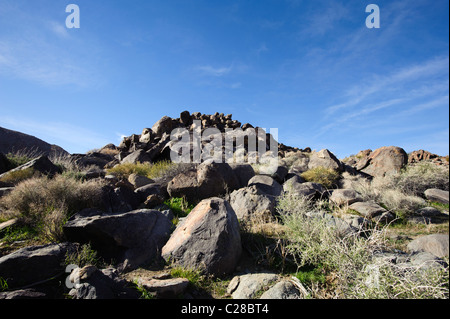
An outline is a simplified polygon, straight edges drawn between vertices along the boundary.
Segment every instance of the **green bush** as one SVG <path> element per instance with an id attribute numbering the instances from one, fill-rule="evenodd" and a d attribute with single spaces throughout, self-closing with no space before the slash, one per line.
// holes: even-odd
<path id="1" fill-rule="evenodd" d="M 312 169 L 311 169 L 301 174 L 301 175 L 306 181 L 311 182 L 318 183 L 322 185 L 327 188 L 331 188 L 335 186 L 337 182 L 340 177 L 340 174 L 334 170 L 330 168 L 321 167 L 317 167 Z"/>
<path id="2" fill-rule="evenodd" d="M 163 203 L 169 207 L 176 217 L 174 222 L 175 224 L 177 223 L 179 218 L 185 217 L 191 212 L 195 205 L 189 204 L 185 198 L 178 198 L 174 197 L 167 200 Z"/>

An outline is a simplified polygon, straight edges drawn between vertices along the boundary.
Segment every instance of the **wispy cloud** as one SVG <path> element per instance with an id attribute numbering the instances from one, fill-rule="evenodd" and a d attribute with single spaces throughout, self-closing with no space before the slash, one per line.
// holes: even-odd
<path id="1" fill-rule="evenodd" d="M 47 24 L 49 29 L 55 34 L 60 37 L 64 38 L 68 38 L 69 37 L 69 33 L 67 30 L 67 29 L 64 24 L 59 22 L 59 23 L 55 21 L 49 21 Z"/>
<path id="2" fill-rule="evenodd" d="M 210 65 L 203 65 L 205 66 L 200 66 L 196 67 L 196 70 L 201 72 L 203 75 L 217 77 L 221 77 L 230 73 L 232 69 L 232 66 L 226 67 L 214 67 Z"/>
<path id="3" fill-rule="evenodd" d="M 367 133 L 371 130 L 375 131 L 394 123 L 398 123 L 398 119 L 405 119 L 438 107 L 448 106 L 448 75 L 449 57 L 437 57 L 421 63 L 413 64 L 399 69 L 387 75 L 373 74 L 370 80 L 350 86 L 342 97 L 343 102 L 326 107 L 323 112 L 324 118 L 316 133 L 316 139 L 332 130 L 344 131 L 349 127 L 363 127 Z M 366 122 L 373 123 L 374 114 L 379 115 L 378 125 L 371 125 Z M 403 130 L 412 122 L 402 122 Z"/>
<path id="4" fill-rule="evenodd" d="M 19 4 L 15 7 L 10 7 L 9 11 L 0 15 L 0 28 L 8 29 L 12 31 L 0 33 L 0 75 L 6 76 L 10 78 L 17 78 L 47 86 L 73 85 L 79 87 L 86 87 L 99 84 L 101 72 L 95 72 L 97 64 L 93 62 L 94 55 L 83 39 L 71 37 L 65 26 L 64 20 L 58 22 L 51 17 L 34 14 L 26 7 Z"/>
<path id="5" fill-rule="evenodd" d="M 338 111 L 356 106 L 364 102 L 369 98 L 380 93 L 404 87 L 406 83 L 410 83 L 416 80 L 427 78 L 439 74 L 444 75 L 449 66 L 449 57 L 439 57 L 420 64 L 413 65 L 401 69 L 387 76 L 380 76 L 374 73 L 372 81 L 361 84 L 354 85 L 348 89 L 344 97 L 345 101 L 341 103 L 330 106 L 325 109 L 325 116 L 329 117 Z M 403 94 L 406 92 L 413 93 L 414 96 L 429 94 L 437 89 L 443 89 L 442 81 L 431 81 L 435 87 L 433 90 L 430 85 L 424 86 L 420 89 L 415 85 L 404 91 Z"/>
<path id="6" fill-rule="evenodd" d="M 314 9 L 314 12 L 310 13 L 308 17 L 308 22 L 307 27 L 302 29 L 302 34 L 308 36 L 322 36 L 335 27 L 337 23 L 348 18 L 349 14 L 349 10 L 344 4 L 334 1 L 317 6 L 320 10 Z"/>

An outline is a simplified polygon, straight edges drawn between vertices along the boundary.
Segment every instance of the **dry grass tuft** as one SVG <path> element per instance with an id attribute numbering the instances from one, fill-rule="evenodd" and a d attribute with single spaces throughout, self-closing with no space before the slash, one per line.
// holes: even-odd
<path id="1" fill-rule="evenodd" d="M 58 175 L 51 179 L 45 177 L 31 178 L 20 183 L 8 194 L 0 199 L 0 205 L 2 212 L 1 218 L 18 218 L 24 224 L 35 229 L 45 238 L 51 241 L 56 241 L 60 240 L 62 235 L 61 228 L 67 219 L 73 214 L 85 208 L 96 207 L 101 203 L 103 182 L 99 180 L 92 180 L 84 182 L 62 175 Z"/>

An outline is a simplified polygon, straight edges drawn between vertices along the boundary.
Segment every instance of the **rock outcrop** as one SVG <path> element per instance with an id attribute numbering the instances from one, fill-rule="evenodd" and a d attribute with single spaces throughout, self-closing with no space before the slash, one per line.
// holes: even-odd
<path id="1" fill-rule="evenodd" d="M 162 250 L 162 256 L 167 261 L 182 265 L 187 268 L 200 269 L 209 274 L 221 275 L 233 272 L 238 263 L 242 252 L 241 239 L 239 229 L 239 224 L 235 212 L 227 201 L 219 198 L 211 198 L 202 201 L 193 209 L 186 219 L 179 224 Z"/>
<path id="2" fill-rule="evenodd" d="M 71 241 L 82 243 L 91 243 L 92 247 L 99 252 L 100 255 L 107 260 L 115 260 L 115 262 L 120 264 L 119 268 L 127 270 L 131 270 L 143 264 L 151 262 L 158 259 L 162 247 L 169 237 L 172 225 L 169 219 L 159 211 L 155 210 L 142 209 L 121 214 L 107 214 L 94 210 L 85 210 L 74 216 L 64 225 L 64 232 L 67 238 Z"/>
<path id="3" fill-rule="evenodd" d="M 189 279 L 176 277 L 170 270 L 179 270 L 216 277 L 231 276 L 226 296 L 238 299 L 294 299 L 310 297 L 310 291 L 296 278 L 270 272 L 266 269 L 283 260 L 283 266 L 306 255 L 305 251 L 294 252 L 284 248 L 291 244 L 282 214 L 299 214 L 300 222 L 318 222 L 330 236 L 336 236 L 336 242 L 352 239 L 365 240 L 378 223 L 388 224 L 401 215 L 381 200 L 382 196 L 365 191 L 371 182 L 396 174 L 407 165 L 423 161 L 443 165 L 443 159 L 424 151 L 413 152 L 408 156 L 402 148 L 392 146 L 362 151 L 345 161 L 340 161 L 328 148 L 318 151 L 290 147 L 277 142 L 271 135 L 249 123 L 242 124 L 228 115 L 217 113 L 210 115 L 183 111 L 179 118 L 163 117 L 152 126 L 123 139 L 118 147 L 112 144 L 86 154 L 66 155 L 67 162 L 82 173 L 83 181 L 95 179 L 101 182 L 99 198 L 93 208 L 71 212 L 62 228 L 63 243 L 20 248 L 24 241 L 0 243 L 0 289 L 0 299 L 51 298 L 40 283 L 54 280 L 58 282 L 57 292 L 75 299 L 137 299 L 140 295 L 136 286 L 147 291 L 155 298 L 197 298 Z M 411 240 L 407 246 L 409 253 L 377 251 L 368 264 L 387 259 L 397 267 L 424 267 L 428 269 L 446 266 L 442 258 L 448 256 L 448 234 L 434 234 Z M 196 146 L 209 150 L 200 162 L 172 166 L 165 176 L 148 178 L 137 171 L 130 173 L 116 173 L 106 170 L 118 164 L 132 164 L 170 159 L 174 144 L 187 151 L 191 160 L 198 156 Z M 405 217 L 408 222 L 427 224 L 448 223 L 448 191 L 428 188 L 416 209 Z M 67 256 L 77 252 L 88 243 L 100 259 L 110 265 L 105 269 L 90 264 L 74 265 L 71 273 L 66 272 Z M 30 168 L 50 178 L 62 171 L 43 154 L 11 172 Z M 301 174 L 315 168 L 327 168 L 332 170 L 313 170 L 337 175 L 340 181 L 326 187 L 318 182 L 325 180 Z M 1 221 L 0 235 L 5 236 L 21 228 L 25 218 L 15 211 L 14 219 Z M 0 182 L 0 211 L 4 200 L 19 186 Z M 9 160 L 0 152 L 0 174 L 8 174 L 11 170 Z M 222 160 L 232 153 L 233 157 L 246 159 L 235 163 L 215 162 L 217 150 Z M 213 141 L 222 141 L 233 136 L 233 143 L 215 148 Z M 207 140 L 193 141 L 197 133 L 209 133 Z M 258 155 L 251 152 L 252 144 L 259 144 L 263 151 Z M 301 198 L 293 206 L 282 201 Z M 269 163 L 250 161 L 270 157 Z M 165 272 L 152 275 L 153 267 Z M 275 155 L 270 145 L 279 147 Z M 130 284 L 130 274 L 138 274 Z M 65 278 L 66 287 L 60 287 Z"/>

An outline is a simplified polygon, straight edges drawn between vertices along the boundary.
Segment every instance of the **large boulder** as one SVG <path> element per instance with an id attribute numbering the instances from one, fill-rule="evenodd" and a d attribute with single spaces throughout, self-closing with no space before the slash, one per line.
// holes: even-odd
<path id="1" fill-rule="evenodd" d="M 427 189 L 424 193 L 427 199 L 431 201 L 433 201 L 449 205 L 449 191 L 446 191 L 438 189 Z"/>
<path id="2" fill-rule="evenodd" d="M 76 245 L 69 243 L 62 243 L 60 244 L 51 244 L 36 246 L 29 246 L 7 255 L 0 258 L 0 277 L 7 282 L 9 289 L 22 287 L 45 280 L 63 273 L 65 269 L 64 265 L 64 261 L 67 253 L 75 251 Z"/>
<path id="3" fill-rule="evenodd" d="M 449 256 L 449 236 L 444 234 L 432 234 L 430 235 L 422 236 L 410 242 L 407 247 L 409 251 L 414 252 L 427 252 L 431 254 L 440 258 L 447 256 Z"/>
<path id="4" fill-rule="evenodd" d="M 323 149 L 323 150 L 311 154 L 310 159 L 309 157 L 308 169 L 311 169 L 319 167 L 323 167 L 332 169 L 336 171 L 341 172 L 343 171 L 343 164 L 337 159 L 335 155 L 328 150 L 327 149 Z"/>
<path id="5" fill-rule="evenodd" d="M 161 184 L 157 183 L 152 183 L 135 189 L 134 193 L 137 194 L 140 202 L 144 202 L 149 196 L 154 195 L 160 196 L 160 197 L 165 199 L 166 197 L 166 190 L 162 188 Z"/>
<path id="6" fill-rule="evenodd" d="M 127 270 L 133 269 L 143 264 L 157 259 L 162 247 L 166 242 L 169 237 L 172 226 L 171 221 L 164 215 L 160 211 L 147 209 L 142 209 L 121 214 L 107 214 L 90 209 L 82 211 L 71 218 L 63 227 L 64 233 L 70 241 L 82 243 L 91 243 L 92 247 L 105 259 L 113 259 L 119 264 L 119 268 Z"/>
<path id="7" fill-rule="evenodd" d="M 301 152 L 297 152 L 292 156 L 296 159 L 293 162 L 289 171 L 290 174 L 295 174 L 299 175 L 308 170 L 308 166 L 310 158 L 311 157 Z"/>
<path id="8" fill-rule="evenodd" d="M 427 225 L 428 224 L 435 224 L 447 222 L 449 221 L 449 215 L 443 213 L 438 209 L 434 207 L 424 207 L 417 210 L 411 215 L 407 218 L 409 222 L 415 223 L 419 223 Z"/>
<path id="9" fill-rule="evenodd" d="M 365 168 L 361 169 L 361 171 L 372 176 L 382 177 L 392 175 L 399 173 L 402 168 L 408 163 L 408 156 L 404 149 L 398 147 L 392 146 L 387 147 L 382 147 L 377 149 L 370 154 L 367 159 L 367 164 Z"/>
<path id="10" fill-rule="evenodd" d="M 159 120 L 152 126 L 152 130 L 155 136 L 157 137 L 161 137 L 165 133 L 170 134 L 171 131 L 173 127 L 173 122 L 171 118 L 167 116 L 164 116 Z"/>
<path id="11" fill-rule="evenodd" d="M 280 278 L 278 275 L 271 273 L 255 273 L 253 274 L 247 274 L 239 276 L 235 276 L 230 282 L 227 289 L 227 293 L 231 294 L 233 299 L 252 299 L 256 298 L 258 292 L 267 287 L 276 283 Z"/>
<path id="12" fill-rule="evenodd" d="M 82 268 L 77 268 L 73 270 L 69 277 L 69 279 L 73 288 L 70 290 L 69 295 L 74 299 L 138 299 L 139 295 L 138 291 L 130 286 L 129 282 L 123 279 L 121 279 L 117 270 L 113 268 L 109 268 L 101 270 L 89 265 Z"/>
<path id="13" fill-rule="evenodd" d="M 349 206 L 349 208 L 356 211 L 362 215 L 367 218 L 372 218 L 387 212 L 387 210 L 382 207 L 374 202 L 355 202 Z"/>
<path id="14" fill-rule="evenodd" d="M 230 165 L 226 163 L 208 163 L 204 162 L 198 166 L 197 170 L 191 170 L 181 173 L 176 176 L 168 183 L 167 190 L 168 194 L 172 197 L 185 197 L 188 201 L 193 202 L 212 197 L 225 194 L 239 188 L 240 183 Z"/>
<path id="15" fill-rule="evenodd" d="M 91 152 L 87 154 L 73 154 L 67 157 L 67 160 L 77 167 L 84 170 L 95 167 L 99 169 L 103 169 L 107 164 L 114 160 L 114 155 L 97 152 Z"/>
<path id="16" fill-rule="evenodd" d="M 229 164 L 225 163 L 212 163 L 204 162 L 198 166 L 197 173 L 197 180 L 200 187 L 200 192 L 203 198 L 207 198 L 223 194 L 229 191 L 239 188 L 239 181 L 236 176 Z"/>
<path id="17" fill-rule="evenodd" d="M 302 295 L 301 292 L 291 281 L 287 280 L 282 280 L 266 291 L 261 295 L 260 299 L 302 299 Z"/>
<path id="18" fill-rule="evenodd" d="M 355 190 L 351 189 L 335 189 L 329 197 L 330 201 L 337 205 L 350 205 L 356 202 L 362 201 L 361 197 Z"/>
<path id="19" fill-rule="evenodd" d="M 408 157 L 408 163 L 418 163 L 422 161 L 431 161 L 435 159 L 439 158 L 439 155 L 434 154 L 424 150 L 418 150 L 411 152 Z"/>
<path id="20" fill-rule="evenodd" d="M 230 195 L 230 203 L 237 216 L 238 220 L 247 220 L 253 217 L 258 216 L 271 216 L 275 211 L 276 201 L 276 197 L 262 192 L 257 189 L 256 186 L 250 186 L 233 191 Z"/>
<path id="21" fill-rule="evenodd" d="M 141 149 L 140 149 L 131 153 L 122 159 L 121 163 L 135 164 L 138 163 L 150 162 L 151 161 L 151 157 L 147 154 L 145 150 Z"/>
<path id="22" fill-rule="evenodd" d="M 286 192 L 290 192 L 298 196 L 313 198 L 320 198 L 326 194 L 326 189 L 320 184 L 312 182 L 304 182 L 303 178 L 297 175 L 286 181 L 283 185 L 283 190 Z"/>
<path id="23" fill-rule="evenodd" d="M 129 175 L 128 180 L 136 189 L 144 186 L 150 184 L 154 183 L 155 182 L 151 179 L 145 176 L 139 175 L 135 173 L 133 173 Z"/>
<path id="24" fill-rule="evenodd" d="M 167 187 L 167 191 L 170 197 L 184 197 L 190 201 L 194 201 L 200 197 L 199 192 L 199 186 L 197 180 L 197 170 L 188 170 L 188 171 L 181 173 L 177 175 L 168 183 Z"/>
<path id="25" fill-rule="evenodd" d="M 107 185 L 102 188 L 102 200 L 99 206 L 104 211 L 108 213 L 123 213 L 131 211 L 138 208 L 140 202 L 140 198 L 138 194 L 134 192 L 130 187 L 124 186 L 115 187 Z"/>
<path id="26" fill-rule="evenodd" d="M 379 221 L 385 223 L 392 221 L 395 217 L 393 214 L 374 202 L 355 202 L 349 206 L 349 208 L 356 211 L 365 217 L 373 220 L 377 222 Z"/>
<path id="27" fill-rule="evenodd" d="M 141 134 L 139 139 L 139 143 L 142 143 L 147 144 L 151 142 L 153 137 L 153 132 L 152 130 L 148 128 L 144 128 Z"/>
<path id="28" fill-rule="evenodd" d="M 185 292 L 189 285 L 190 281 L 185 278 L 176 278 L 162 279 L 150 278 L 152 279 L 144 278 L 137 279 L 137 283 L 146 289 L 146 290 L 155 294 L 157 298 L 175 298 L 179 296 Z"/>
<path id="29" fill-rule="evenodd" d="M 180 113 L 180 123 L 186 127 L 188 127 L 192 122 L 192 118 L 189 111 L 184 111 Z"/>
<path id="30" fill-rule="evenodd" d="M 240 233 L 238 220 L 234 211 L 228 202 L 219 198 L 210 198 L 200 202 L 190 213 L 177 227 L 166 244 L 162 249 L 162 255 L 164 259 L 189 268 L 200 269 L 208 274 L 221 275 L 233 272 L 240 258 L 242 250 Z"/>
<path id="31" fill-rule="evenodd" d="M 236 164 L 232 163 L 234 164 L 229 164 L 235 176 L 237 177 L 238 181 L 238 188 L 246 187 L 247 186 L 250 179 L 255 176 L 255 172 L 253 168 L 250 164 Z"/>
<path id="32" fill-rule="evenodd" d="M 248 183 L 248 187 L 254 186 L 262 193 L 273 196 L 278 196 L 280 195 L 282 191 L 282 187 L 276 180 L 269 176 L 265 175 L 256 175 L 250 179 Z"/>

